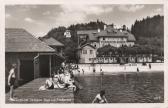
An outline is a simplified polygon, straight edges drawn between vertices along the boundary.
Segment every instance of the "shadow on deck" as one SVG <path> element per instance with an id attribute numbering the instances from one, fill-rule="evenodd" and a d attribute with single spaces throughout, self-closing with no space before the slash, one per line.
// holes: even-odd
<path id="1" fill-rule="evenodd" d="M 40 78 L 36 79 L 19 87 L 14 90 L 14 96 L 16 99 L 16 101 L 13 101 L 13 102 L 9 100 L 9 93 L 10 92 L 6 93 L 6 103 L 74 103 L 74 97 L 73 90 L 71 89 L 66 89 L 68 90 L 63 89 L 59 89 L 58 87 L 58 89 L 48 90 L 40 91 L 38 90 L 40 86 L 44 85 L 46 78 Z"/>

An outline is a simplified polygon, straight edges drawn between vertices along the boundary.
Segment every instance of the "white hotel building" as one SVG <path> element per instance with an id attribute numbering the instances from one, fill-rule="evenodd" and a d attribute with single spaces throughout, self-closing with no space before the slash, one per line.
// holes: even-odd
<path id="1" fill-rule="evenodd" d="M 78 53 L 79 55 L 79 62 L 82 63 L 93 63 L 93 59 L 98 62 L 105 63 L 105 60 L 106 60 L 107 61 L 107 58 L 104 60 L 100 59 L 100 58 L 96 57 L 97 51 L 97 49 L 107 45 L 110 45 L 116 47 L 120 47 L 124 45 L 131 46 L 133 46 L 134 45 L 136 40 L 135 39 L 134 35 L 127 31 L 126 30 L 116 29 L 112 26 L 108 26 L 103 29 L 105 30 L 89 30 L 77 31 L 77 34 L 79 38 L 85 40 L 87 39 L 87 43 L 83 45 L 80 45 L 80 49 Z M 109 60 L 113 59 L 115 58 L 110 58 L 108 61 L 111 61 Z M 99 59 L 101 60 L 99 62 Z M 114 61 L 116 61 L 115 59 Z"/>

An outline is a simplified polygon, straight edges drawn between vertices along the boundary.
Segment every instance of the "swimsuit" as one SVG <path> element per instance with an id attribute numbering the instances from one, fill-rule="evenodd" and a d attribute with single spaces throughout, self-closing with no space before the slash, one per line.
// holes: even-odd
<path id="1" fill-rule="evenodd" d="M 47 88 L 50 89 L 54 89 L 54 84 L 52 83 L 53 84 L 49 87 Z"/>
<path id="2" fill-rule="evenodd" d="M 104 98 L 100 96 L 100 95 L 99 93 L 96 97 L 96 103 L 106 103 L 106 102 Z"/>
<path id="3" fill-rule="evenodd" d="M 10 85 L 14 85 L 15 81 L 15 79 L 16 78 L 12 77 L 11 76 Z"/>

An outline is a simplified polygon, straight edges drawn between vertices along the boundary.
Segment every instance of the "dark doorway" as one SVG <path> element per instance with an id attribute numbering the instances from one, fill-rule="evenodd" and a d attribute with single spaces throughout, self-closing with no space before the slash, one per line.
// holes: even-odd
<path id="1" fill-rule="evenodd" d="M 21 60 L 20 63 L 20 78 L 24 81 L 22 82 L 27 82 L 33 80 L 34 78 L 34 67 L 33 60 Z"/>
<path id="2" fill-rule="evenodd" d="M 49 77 L 50 76 L 49 63 L 49 56 L 47 55 L 40 55 L 40 76 L 43 77 Z"/>

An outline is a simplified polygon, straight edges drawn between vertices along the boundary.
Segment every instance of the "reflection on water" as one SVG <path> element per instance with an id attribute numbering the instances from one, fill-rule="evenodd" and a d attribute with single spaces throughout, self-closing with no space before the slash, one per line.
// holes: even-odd
<path id="1" fill-rule="evenodd" d="M 111 75 L 104 74 L 103 76 L 99 75 L 84 75 L 76 76 L 76 80 L 78 80 L 78 81 L 83 88 L 76 93 L 75 94 L 75 103 L 91 103 L 94 98 L 96 95 L 101 89 L 105 89 L 106 93 L 106 97 L 109 103 L 160 103 L 164 102 L 164 76 L 163 72 L 156 72 L 154 73 L 126 73 Z M 102 77 L 102 81 L 101 79 Z"/>

